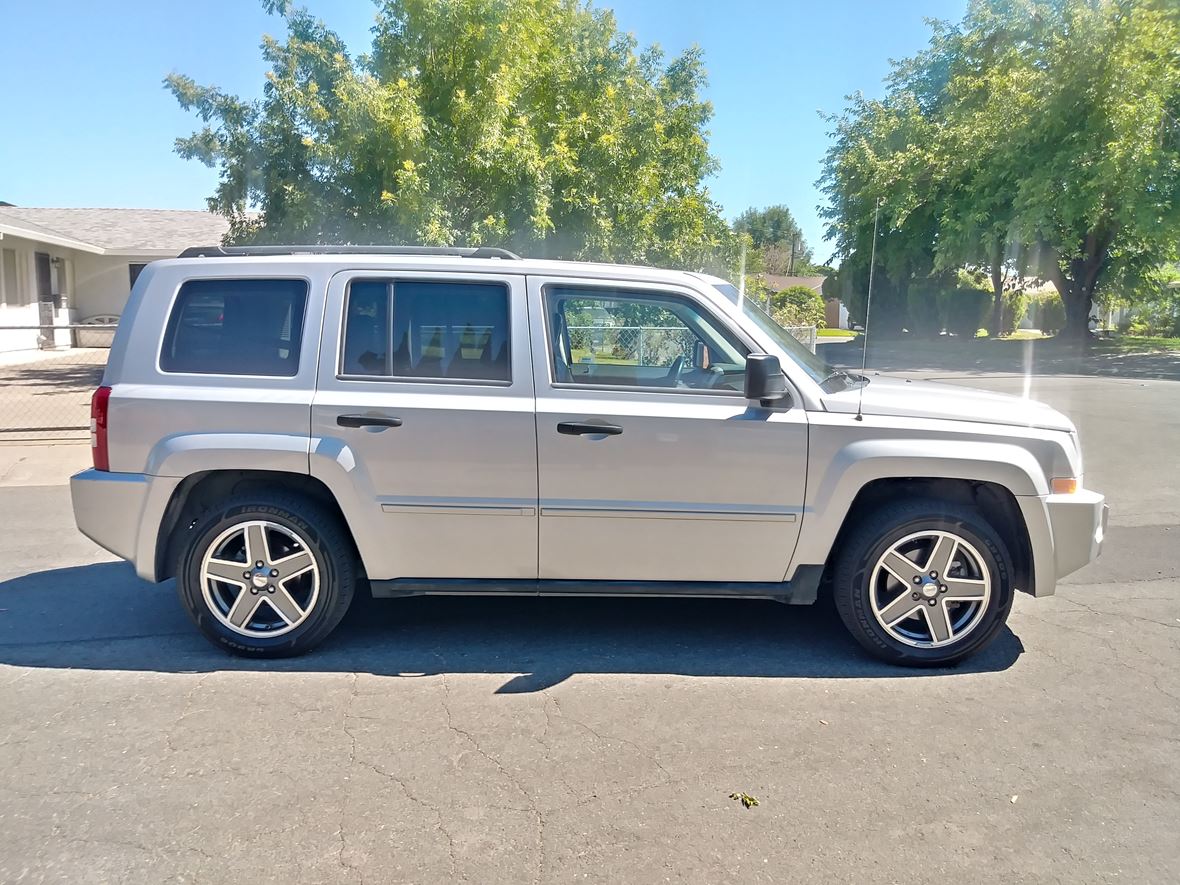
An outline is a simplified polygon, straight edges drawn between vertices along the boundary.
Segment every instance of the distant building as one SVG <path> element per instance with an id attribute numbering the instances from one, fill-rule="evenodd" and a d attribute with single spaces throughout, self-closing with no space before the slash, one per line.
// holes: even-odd
<path id="1" fill-rule="evenodd" d="M 125 305 L 130 289 L 143 266 L 154 259 L 177 256 L 187 246 L 220 242 L 229 228 L 225 218 L 205 211 L 181 210 L 75 208 L 23 208 L 0 203 L 0 326 L 64 325 L 96 318 L 117 318 Z M 40 333 L 36 330 L 0 330 L 0 351 L 38 347 Z M 54 334 L 54 344 L 69 344 L 72 337 L 64 332 Z"/>

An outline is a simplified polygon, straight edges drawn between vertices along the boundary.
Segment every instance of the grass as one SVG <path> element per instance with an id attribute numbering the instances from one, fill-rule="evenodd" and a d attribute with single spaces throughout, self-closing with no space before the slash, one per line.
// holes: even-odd
<path id="1" fill-rule="evenodd" d="M 817 330 L 817 336 L 822 337 L 857 337 L 860 333 L 844 329 L 837 329 L 821 328 Z"/>
<path id="2" fill-rule="evenodd" d="M 1123 335 L 1112 339 L 1099 339 L 1091 343 L 1092 349 L 1107 352 L 1148 353 L 1153 352 L 1180 352 L 1180 337 L 1140 336 Z"/>

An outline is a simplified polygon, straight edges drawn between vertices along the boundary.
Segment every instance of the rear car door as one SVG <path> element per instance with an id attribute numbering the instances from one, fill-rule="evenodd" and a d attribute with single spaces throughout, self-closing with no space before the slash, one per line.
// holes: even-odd
<path id="1" fill-rule="evenodd" d="M 360 514 L 348 516 L 366 559 L 370 579 L 445 578 L 535 579 L 537 575 L 537 476 L 533 387 L 524 276 L 503 274 L 356 271 L 336 274 L 329 286 L 318 382 L 312 408 L 312 472 L 332 487 L 345 475 Z"/>
<path id="2" fill-rule="evenodd" d="M 540 577 L 546 579 L 699 582 L 782 581 L 793 553 L 803 509 L 807 450 L 807 419 L 802 406 L 766 409 L 744 399 L 744 364 L 755 345 L 709 306 L 708 300 L 684 286 L 528 277 L 534 335 L 540 515 Z"/>

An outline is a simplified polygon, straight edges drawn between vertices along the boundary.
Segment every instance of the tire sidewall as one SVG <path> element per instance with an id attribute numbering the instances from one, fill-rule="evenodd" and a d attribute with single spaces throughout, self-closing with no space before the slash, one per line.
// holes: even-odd
<path id="1" fill-rule="evenodd" d="M 855 548 L 837 573 L 836 600 L 840 615 L 855 637 L 865 648 L 884 659 L 914 665 L 938 666 L 955 662 L 976 652 L 991 642 L 1005 623 L 1012 604 L 1013 590 L 1007 550 L 997 533 L 981 519 L 966 513 L 939 513 L 931 511 L 897 519 L 873 518 L 857 532 Z M 992 586 L 989 600 L 982 616 L 970 633 L 961 640 L 939 648 L 921 648 L 908 645 L 892 637 L 878 622 L 872 611 L 870 580 L 877 561 L 893 545 L 906 536 L 926 531 L 941 531 L 954 534 L 971 544 L 980 555 L 982 567 L 988 571 Z"/>
<path id="2" fill-rule="evenodd" d="M 240 655 L 262 657 L 300 654 L 319 643 L 338 622 L 343 613 L 339 611 L 344 591 L 352 577 L 348 562 L 324 535 L 326 531 L 318 525 L 323 519 L 313 512 L 306 517 L 288 506 L 260 501 L 231 504 L 207 516 L 194 527 L 179 562 L 177 589 L 183 604 L 190 617 L 203 634 L 218 646 Z M 253 520 L 266 520 L 292 530 L 307 542 L 307 548 L 315 560 L 320 576 L 319 593 L 311 614 L 295 629 L 275 637 L 245 636 L 230 629 L 211 612 L 204 597 L 201 575 L 202 560 L 208 548 L 223 532 L 237 524 Z"/>

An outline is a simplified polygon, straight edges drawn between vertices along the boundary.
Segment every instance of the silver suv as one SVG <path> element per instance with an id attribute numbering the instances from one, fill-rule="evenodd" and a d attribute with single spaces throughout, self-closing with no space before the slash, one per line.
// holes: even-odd
<path id="1" fill-rule="evenodd" d="M 258 658 L 301 653 L 323 640 L 340 621 L 358 589 L 382 598 L 421 594 L 575 594 L 736 596 L 807 604 L 828 593 L 855 639 L 880 659 L 911 665 L 944 665 L 986 647 L 1005 623 L 1017 588 L 1038 597 L 1098 555 L 1107 518 L 1103 496 L 1083 489 L 1078 434 L 1065 415 L 1036 402 L 933 383 L 912 383 L 834 371 L 722 280 L 699 274 L 634 267 L 529 260 L 495 249 L 212 248 L 148 265 L 133 289 L 92 407 L 94 468 L 72 478 L 73 507 L 79 529 L 155 583 L 175 576 L 180 599 L 199 629 L 221 648 Z"/>

